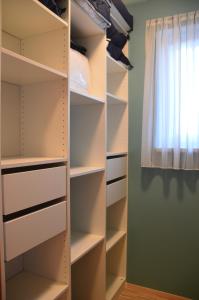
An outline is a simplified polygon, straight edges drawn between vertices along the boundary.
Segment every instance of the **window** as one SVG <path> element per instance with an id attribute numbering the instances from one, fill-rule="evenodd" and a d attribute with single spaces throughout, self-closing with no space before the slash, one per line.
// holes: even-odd
<path id="1" fill-rule="evenodd" d="M 143 121 L 142 146 L 142 167 L 153 167 L 183 169 L 199 169 L 199 12 L 190 13 L 162 19 L 147 21 L 146 28 L 146 58 Z"/>

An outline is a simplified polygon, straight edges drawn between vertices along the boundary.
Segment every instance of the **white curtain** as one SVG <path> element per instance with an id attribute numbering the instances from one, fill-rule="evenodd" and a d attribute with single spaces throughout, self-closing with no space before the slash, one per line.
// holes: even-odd
<path id="1" fill-rule="evenodd" d="M 145 42 L 146 52 L 145 75 L 142 140 L 142 150 L 141 167 L 148 167 L 199 170 L 199 11 L 153 20 L 146 21 L 146 38 Z"/>

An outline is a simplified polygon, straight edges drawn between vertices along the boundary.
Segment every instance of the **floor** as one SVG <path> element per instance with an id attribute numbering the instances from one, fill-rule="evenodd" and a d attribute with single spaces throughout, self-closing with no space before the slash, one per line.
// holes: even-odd
<path id="1" fill-rule="evenodd" d="M 191 300 L 191 299 L 186 298 L 169 294 L 162 292 L 150 289 L 135 285 L 130 284 L 126 284 L 124 289 L 121 295 L 118 300 Z"/>

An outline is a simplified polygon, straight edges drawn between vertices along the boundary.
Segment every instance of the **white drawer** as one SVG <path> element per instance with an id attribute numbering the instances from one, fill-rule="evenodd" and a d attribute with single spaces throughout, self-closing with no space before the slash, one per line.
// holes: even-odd
<path id="1" fill-rule="evenodd" d="M 45 241 L 57 235 L 62 232 L 66 229 L 66 201 L 59 203 L 43 209 L 12 220 L 4 223 L 5 254 L 6 262 L 20 255 L 36 246 Z"/>
<path id="2" fill-rule="evenodd" d="M 108 159 L 107 162 L 107 181 L 113 180 L 113 179 L 121 177 L 126 175 L 127 169 L 126 171 L 127 165 L 127 157 L 118 157 L 120 158 L 116 158 Z"/>
<path id="3" fill-rule="evenodd" d="M 59 167 L 29 171 L 3 175 L 3 211 L 4 215 L 5 215 L 37 205 L 66 195 L 66 167 L 61 166 Z"/>
<path id="4" fill-rule="evenodd" d="M 107 206 L 110 206 L 120 200 L 126 196 L 127 190 L 127 183 L 126 179 L 122 179 L 122 180 L 117 181 L 111 184 L 107 185 Z"/>

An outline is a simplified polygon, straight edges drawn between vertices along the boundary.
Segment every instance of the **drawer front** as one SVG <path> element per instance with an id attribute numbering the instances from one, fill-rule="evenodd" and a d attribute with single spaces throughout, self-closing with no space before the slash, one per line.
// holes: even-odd
<path id="1" fill-rule="evenodd" d="M 113 179 L 121 177 L 126 175 L 127 169 L 126 171 L 127 165 L 127 157 L 121 157 L 117 158 L 109 159 L 107 161 L 107 181 L 113 180 Z"/>
<path id="2" fill-rule="evenodd" d="M 37 170 L 17 173 L 5 175 L 3 175 L 3 197 L 4 215 L 5 215 L 37 205 L 66 195 L 66 167 L 62 166 L 60 167 Z"/>
<path id="3" fill-rule="evenodd" d="M 64 231 L 66 228 L 66 201 L 59 203 L 32 213 L 26 215 L 4 223 L 5 254 L 6 262 L 22 254 L 27 251 Z"/>
<path id="4" fill-rule="evenodd" d="M 109 206 L 115 203 L 125 197 L 127 192 L 127 183 L 126 179 L 121 179 L 123 180 L 120 180 L 111 184 L 107 185 L 107 206 Z"/>

